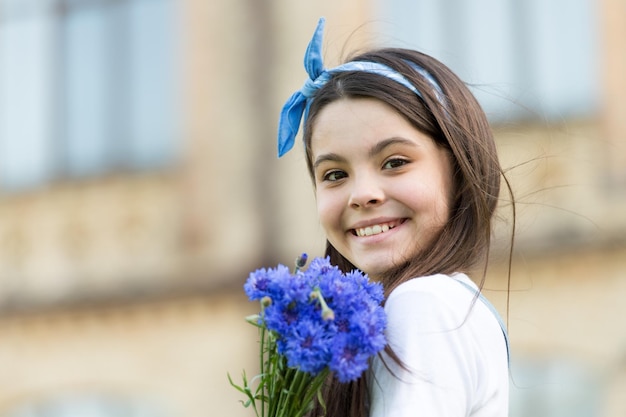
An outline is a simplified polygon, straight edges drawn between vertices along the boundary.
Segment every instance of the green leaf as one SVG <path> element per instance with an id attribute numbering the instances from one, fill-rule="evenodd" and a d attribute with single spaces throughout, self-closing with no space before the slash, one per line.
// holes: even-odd
<path id="1" fill-rule="evenodd" d="M 232 386 L 239 391 L 245 394 L 245 389 L 240 386 L 234 383 L 234 382 L 231 377 L 229 373 L 228 372 L 227 376 L 231 386 Z M 245 387 L 245 384 L 244 385 Z"/>
<path id="2" fill-rule="evenodd" d="M 320 417 L 324 417 L 325 416 L 327 411 L 325 402 L 322 395 L 322 391 L 318 389 L 317 394 L 317 398 L 320 405 L 322 409 L 324 414 Z"/>

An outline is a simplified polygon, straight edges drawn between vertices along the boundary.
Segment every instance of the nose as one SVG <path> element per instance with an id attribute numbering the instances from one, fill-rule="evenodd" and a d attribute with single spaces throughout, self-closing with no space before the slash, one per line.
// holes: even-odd
<path id="1" fill-rule="evenodd" d="M 383 203 L 385 198 L 385 194 L 381 185 L 370 176 L 365 176 L 354 180 L 349 200 L 349 206 L 354 209 L 374 207 Z"/>

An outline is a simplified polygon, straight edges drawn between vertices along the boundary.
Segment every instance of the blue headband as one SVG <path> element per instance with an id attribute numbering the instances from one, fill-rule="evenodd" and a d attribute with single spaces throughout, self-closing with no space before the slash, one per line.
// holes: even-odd
<path id="1" fill-rule="evenodd" d="M 278 157 L 282 156 L 292 148 L 303 117 L 306 112 L 309 100 L 318 89 L 325 85 L 334 73 L 353 71 L 372 73 L 386 77 L 404 86 L 421 98 L 421 93 L 401 74 L 390 67 L 376 62 L 358 61 L 349 62 L 328 70 L 324 69 L 321 52 L 323 32 L 326 19 L 320 18 L 317 27 L 305 53 L 304 65 L 309 77 L 302 88 L 293 94 L 287 101 L 281 110 L 278 129 Z M 431 84 L 439 101 L 443 103 L 443 94 L 440 87 L 434 79 L 426 70 L 414 63 L 408 62 L 411 66 Z"/>

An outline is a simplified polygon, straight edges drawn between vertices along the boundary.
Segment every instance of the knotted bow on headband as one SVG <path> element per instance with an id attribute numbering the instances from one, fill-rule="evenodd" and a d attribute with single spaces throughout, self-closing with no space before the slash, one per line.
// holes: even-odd
<path id="1" fill-rule="evenodd" d="M 355 71 L 377 74 L 397 82 L 410 90 L 420 97 L 422 97 L 421 93 L 401 74 L 390 67 L 376 62 L 358 61 L 349 62 L 328 70 L 324 68 L 322 57 L 322 42 L 325 19 L 320 18 L 313 36 L 305 52 L 304 65 L 309 77 L 302 88 L 293 94 L 284 105 L 280 114 L 278 130 L 278 158 L 289 151 L 294 145 L 296 136 L 302 119 L 306 114 L 310 97 L 330 79 L 333 73 Z M 440 87 L 431 75 L 425 70 L 413 62 L 407 62 L 432 85 L 440 102 L 443 103 L 443 94 Z"/>

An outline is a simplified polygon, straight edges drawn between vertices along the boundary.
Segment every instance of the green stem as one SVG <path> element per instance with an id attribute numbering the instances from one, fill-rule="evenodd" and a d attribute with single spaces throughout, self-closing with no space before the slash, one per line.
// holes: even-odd
<path id="1" fill-rule="evenodd" d="M 325 368 L 322 372 L 313 378 L 307 386 L 306 393 L 303 397 L 303 404 L 307 405 L 311 403 L 317 395 L 318 391 L 321 389 L 323 384 L 327 377 L 330 372 L 328 368 Z M 298 415 L 298 417 L 304 414 L 304 412 Z M 303 407 L 303 412 L 307 408 Z"/>
<path id="2" fill-rule="evenodd" d="M 290 402 L 290 408 L 289 406 L 290 413 L 289 417 L 299 415 L 301 411 L 303 406 L 302 399 L 302 391 L 304 386 L 306 386 L 306 382 L 310 379 L 310 376 L 300 371 L 296 371 L 295 373 L 291 390 L 291 394 L 292 398 Z"/>
<path id="3" fill-rule="evenodd" d="M 266 330 L 264 325 L 260 327 L 260 372 L 266 372 L 265 365 L 265 346 Z M 262 395 L 261 400 L 261 417 L 265 417 L 265 410 L 266 408 L 264 399 L 266 394 L 266 386 L 265 379 L 267 378 L 267 374 L 262 375 L 260 382 L 262 386 L 261 395 Z M 256 413 L 257 417 L 258 417 L 258 413 Z"/>
<path id="4" fill-rule="evenodd" d="M 288 368 L 284 374 L 284 379 L 279 393 L 278 394 L 277 400 L 275 403 L 275 417 L 280 417 L 284 415 L 285 408 L 285 404 L 288 404 L 289 396 L 291 395 L 290 388 L 293 377 L 294 369 Z M 291 417 L 288 413 L 286 417 Z"/>

